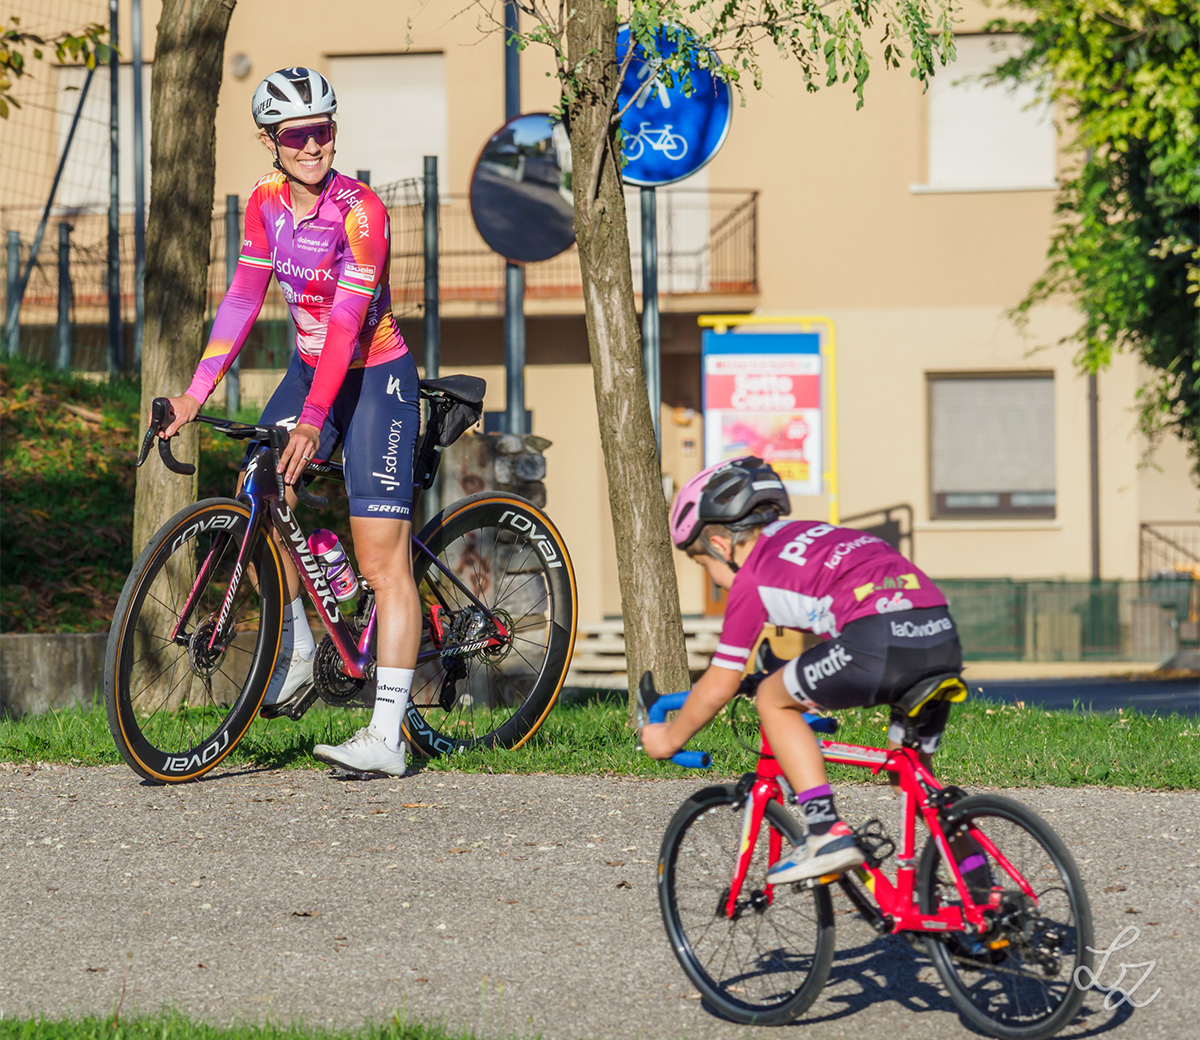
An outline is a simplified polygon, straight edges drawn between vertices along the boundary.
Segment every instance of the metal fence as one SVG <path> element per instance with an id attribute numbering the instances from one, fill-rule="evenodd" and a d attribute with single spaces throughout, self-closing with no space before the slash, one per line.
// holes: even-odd
<path id="1" fill-rule="evenodd" d="M 78 212 L 51 221 L 21 306 L 16 353 L 51 365 L 62 358 L 64 336 L 69 340 L 68 367 L 90 371 L 107 369 L 107 219 L 104 212 Z M 678 189 L 659 193 L 659 289 L 664 297 L 696 297 L 696 307 L 704 306 L 703 296 L 757 293 L 757 192 Z M 505 262 L 477 234 L 466 196 L 442 196 L 439 214 L 439 287 L 443 314 L 457 302 L 503 306 Z M 389 209 L 392 225 L 390 276 L 393 310 L 401 320 L 422 317 L 424 272 L 421 181 L 411 180 L 380 186 L 376 190 Z M 243 368 L 285 367 L 293 345 L 287 309 L 278 286 L 273 280 L 258 321 L 242 351 Z M 527 299 L 579 298 L 582 294 L 578 252 L 574 246 L 556 258 L 526 267 Z M 134 309 L 133 230 L 128 217 L 121 226 L 121 304 L 126 368 L 131 363 Z M 224 205 L 213 218 L 208 279 L 208 316 L 211 321 L 228 285 Z M 56 223 L 69 223 L 69 278 L 61 304 Z M 628 194 L 634 285 L 640 286 L 640 241 L 636 191 Z M 24 238 L 13 258 L 23 268 L 28 258 L 29 240 Z"/>
<path id="2" fill-rule="evenodd" d="M 1139 575 L 1141 579 L 1187 576 L 1200 579 L 1200 521 L 1141 523 L 1140 528 L 1139 551 Z"/>
<path id="3" fill-rule="evenodd" d="M 1164 580 L 1072 582 L 944 579 L 937 583 L 946 595 L 963 642 L 966 658 L 977 660 L 998 659 L 1034 661 L 1112 661 L 1165 662 L 1180 650 L 1200 644 L 1200 581 L 1182 576 Z"/>

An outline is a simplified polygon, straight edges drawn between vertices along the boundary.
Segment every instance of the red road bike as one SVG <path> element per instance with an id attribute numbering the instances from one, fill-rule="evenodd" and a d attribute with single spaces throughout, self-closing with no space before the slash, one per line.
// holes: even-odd
<path id="1" fill-rule="evenodd" d="M 831 893 L 836 886 L 878 934 L 902 934 L 913 946 L 922 943 L 956 1006 L 972 1026 L 1004 1040 L 1043 1040 L 1070 1023 L 1082 1003 L 1084 989 L 1075 982 L 1081 969 L 1091 967 L 1093 932 L 1088 900 L 1077 868 L 1067 848 L 1044 820 L 1015 800 L 991 794 L 970 795 L 954 785 L 944 785 L 918 760 L 916 730 L 921 711 L 939 700 L 964 700 L 967 689 L 957 675 L 945 674 L 921 681 L 892 708 L 907 729 L 903 748 L 887 750 L 818 738 L 826 761 L 895 775 L 900 786 L 902 829 L 898 847 L 875 818 L 855 830 L 864 862 L 852 871 L 799 883 L 772 885 L 765 880 L 768 868 L 803 838 L 803 823 L 785 807 L 795 797 L 762 736 L 757 770 L 734 783 L 707 787 L 689 798 L 674 815 L 663 838 L 658 863 L 658 894 L 666 932 L 682 968 L 715 1013 L 739 1023 L 774 1025 L 792 1021 L 815 1001 L 830 974 L 836 944 Z M 648 672 L 639 691 L 648 721 L 661 721 L 686 700 L 686 693 L 657 697 Z M 805 714 L 814 730 L 833 735 L 837 720 Z M 676 758 L 681 765 L 707 766 L 706 754 L 684 751 Z M 987 867 L 969 869 L 970 884 L 958 864 L 982 853 Z M 917 817 L 929 831 L 922 850 L 917 852 Z M 894 856 L 894 879 L 883 867 Z"/>

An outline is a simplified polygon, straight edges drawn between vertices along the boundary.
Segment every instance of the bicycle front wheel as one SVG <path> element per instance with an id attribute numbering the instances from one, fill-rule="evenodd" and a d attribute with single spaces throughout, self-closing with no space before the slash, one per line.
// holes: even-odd
<path id="1" fill-rule="evenodd" d="M 270 537 L 259 537 L 252 553 L 253 577 L 238 572 L 236 562 L 249 520 L 248 506 L 229 499 L 206 499 L 179 512 L 158 531 L 136 560 L 119 600 L 108 639 L 104 672 L 106 709 L 113 738 L 123 758 L 140 776 L 159 784 L 197 779 L 222 761 L 239 741 L 255 717 L 275 665 L 281 639 L 284 595 L 278 558 Z M 225 610 L 226 592 L 236 582 L 235 597 Z"/>
<path id="2" fill-rule="evenodd" d="M 769 835 L 772 829 L 793 845 L 802 840 L 801 824 L 776 802 L 769 803 L 750 866 L 731 918 L 726 904 L 743 841 L 744 802 L 732 784 L 704 789 L 685 802 L 672 818 L 662 842 L 658 870 L 660 908 L 671 945 L 686 974 L 715 1012 L 737 1023 L 775 1025 L 790 1022 L 812 1005 L 827 980 L 833 959 L 835 938 L 831 899 L 826 886 L 805 890 L 793 885 L 767 887 L 765 877 L 769 862 Z"/>
<path id="3" fill-rule="evenodd" d="M 474 747 L 519 747 L 536 731 L 552 707 L 564 681 L 576 634 L 577 596 L 572 564 L 561 536 L 545 514 L 519 496 L 487 491 L 453 503 L 431 520 L 418 537 L 434 558 L 417 549 L 412 566 L 425 617 L 421 649 L 404 724 L 405 735 L 416 749 L 426 755 L 448 754 Z M 435 606 L 438 610 L 437 636 L 429 616 Z"/>
<path id="4" fill-rule="evenodd" d="M 983 834 L 994 844 L 1002 859 L 988 855 L 991 893 L 972 891 L 972 900 L 989 902 L 990 931 L 977 937 L 959 933 L 925 937 L 926 949 L 957 1007 L 970 1023 L 1001 1040 L 1044 1040 L 1068 1025 L 1082 1004 L 1084 992 L 1076 982 L 1078 969 L 1091 966 L 1093 934 L 1090 908 L 1079 872 L 1068 850 L 1047 823 L 1023 805 L 1000 796 L 978 794 L 954 803 L 943 823 L 947 835 L 971 836 L 977 840 Z M 922 913 L 936 913 L 940 907 L 961 905 L 962 899 L 933 837 L 923 849 L 918 876 L 918 895 Z"/>

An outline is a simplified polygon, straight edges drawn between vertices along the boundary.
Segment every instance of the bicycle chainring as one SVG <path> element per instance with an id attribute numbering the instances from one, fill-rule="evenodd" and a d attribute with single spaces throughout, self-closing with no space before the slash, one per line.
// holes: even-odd
<path id="1" fill-rule="evenodd" d="M 326 635 L 318 646 L 313 663 L 314 686 L 321 699 L 332 706 L 340 707 L 345 706 L 359 698 L 366 683 L 366 679 L 347 676 L 344 672 L 342 659 L 330 636 Z"/>

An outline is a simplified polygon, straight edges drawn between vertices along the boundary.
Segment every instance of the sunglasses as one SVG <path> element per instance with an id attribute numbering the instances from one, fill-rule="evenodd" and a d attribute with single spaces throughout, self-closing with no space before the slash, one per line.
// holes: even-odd
<path id="1" fill-rule="evenodd" d="M 324 147 L 332 141 L 334 136 L 334 125 L 331 121 L 315 124 L 282 129 L 276 132 L 275 139 L 277 143 L 294 150 L 301 150 L 306 147 L 307 142 L 310 137 L 314 140 L 318 147 Z"/>

